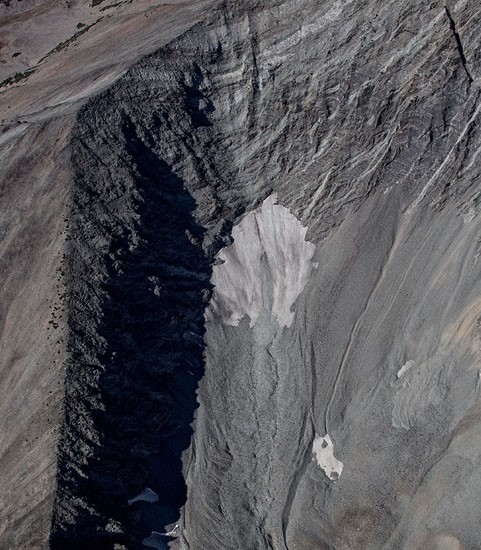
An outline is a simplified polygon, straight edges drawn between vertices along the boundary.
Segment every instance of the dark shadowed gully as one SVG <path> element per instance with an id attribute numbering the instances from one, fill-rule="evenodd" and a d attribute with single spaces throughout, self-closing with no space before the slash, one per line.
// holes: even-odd
<path id="1" fill-rule="evenodd" d="M 82 401 L 83 407 L 66 406 L 63 437 L 60 444 L 58 490 L 59 508 L 51 539 L 51 548 L 111 548 L 113 543 L 123 543 L 134 549 L 151 530 L 163 531 L 164 526 L 177 520 L 180 508 L 186 501 L 186 488 L 182 473 L 181 454 L 189 445 L 192 431 L 190 427 L 196 403 L 195 389 L 203 371 L 204 308 L 209 295 L 211 266 L 201 247 L 203 232 L 191 216 L 196 205 L 182 182 L 136 133 L 134 125 L 124 116 L 121 125 L 122 139 L 125 145 L 122 155 L 131 175 L 131 186 L 122 189 L 93 187 L 83 172 L 79 173 L 72 199 L 70 258 L 71 293 L 69 298 L 70 354 L 66 390 L 71 404 Z M 128 500 L 141 492 L 147 486 L 158 495 L 158 502 L 144 507 L 142 501 L 129 506 Z M 133 222 L 128 229 L 122 226 L 115 199 L 119 197 L 126 201 Z M 98 258 L 97 231 L 99 227 L 111 237 L 106 257 Z M 59 522 L 70 506 L 76 508 L 75 522 Z M 96 269 L 103 272 L 104 280 L 95 279 Z"/>

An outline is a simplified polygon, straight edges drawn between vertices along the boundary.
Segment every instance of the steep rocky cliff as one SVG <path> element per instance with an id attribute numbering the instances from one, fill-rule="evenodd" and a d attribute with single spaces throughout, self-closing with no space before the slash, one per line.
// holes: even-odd
<path id="1" fill-rule="evenodd" d="M 479 8 L 469 2 L 259 1 L 223 3 L 185 33 L 139 61 L 107 89 L 82 106 L 68 135 L 69 172 L 65 214 L 68 241 L 65 247 L 65 385 L 50 540 L 51 548 L 189 548 L 193 550 L 424 549 L 478 549 L 481 536 L 479 520 L 481 439 L 480 416 L 481 287 L 478 153 L 480 149 Z"/>

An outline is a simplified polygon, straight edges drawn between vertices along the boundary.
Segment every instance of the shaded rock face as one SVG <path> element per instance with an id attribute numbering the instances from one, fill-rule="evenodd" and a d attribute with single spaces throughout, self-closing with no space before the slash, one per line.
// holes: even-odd
<path id="1" fill-rule="evenodd" d="M 153 530 L 156 547 L 200 549 L 361 549 L 478 548 L 481 438 L 479 418 L 479 253 L 479 46 L 475 8 L 464 2 L 379 3 L 350 1 L 228 3 L 203 23 L 129 70 L 114 86 L 81 109 L 72 137 L 73 172 L 68 266 L 70 353 L 51 547 L 139 548 Z M 160 497 L 157 502 L 128 502 L 147 486 Z"/>
<path id="2" fill-rule="evenodd" d="M 185 502 L 185 486 L 181 473 L 180 452 L 189 445 L 196 384 L 203 372 L 203 304 L 210 287 L 210 266 L 200 246 L 204 232 L 191 217 L 195 204 L 180 180 L 143 140 L 123 113 L 118 118 L 122 155 L 114 154 L 105 165 L 80 138 L 76 150 L 77 178 L 72 197 L 70 256 L 69 340 L 70 362 L 67 370 L 64 430 L 60 445 L 57 503 L 51 539 L 51 548 L 111 547 L 115 543 L 125 543 L 137 548 L 144 525 L 160 528 L 177 519 L 179 507 Z M 154 506 L 151 502 L 144 518 L 137 504 L 132 512 L 128 502 L 146 483 L 159 496 Z M 110 180 L 109 171 L 114 164 L 118 165 L 117 180 Z"/>

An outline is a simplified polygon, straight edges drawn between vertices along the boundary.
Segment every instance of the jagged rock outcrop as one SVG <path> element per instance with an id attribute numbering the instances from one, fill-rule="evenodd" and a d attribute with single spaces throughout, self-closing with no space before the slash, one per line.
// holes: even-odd
<path id="1" fill-rule="evenodd" d="M 50 542 L 53 548 L 168 548 L 251 550 L 478 548 L 481 537 L 478 516 L 481 440 L 479 416 L 480 291 L 479 150 L 479 38 L 476 7 L 466 2 L 364 2 L 252 1 L 225 3 L 186 33 L 137 63 L 110 87 L 81 108 L 69 138 L 71 176 L 67 256 L 67 351 L 64 417 L 58 457 L 58 482 Z"/>

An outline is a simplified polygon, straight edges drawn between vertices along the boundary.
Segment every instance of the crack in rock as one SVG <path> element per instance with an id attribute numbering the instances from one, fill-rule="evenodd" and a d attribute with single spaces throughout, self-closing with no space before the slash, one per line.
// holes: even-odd
<path id="1" fill-rule="evenodd" d="M 473 78 L 470 73 L 467 67 L 467 61 L 461 39 L 459 34 L 454 20 L 447 6 L 445 6 L 445 11 L 449 21 L 450 28 L 454 37 L 459 55 L 464 69 L 470 83 L 470 85 L 473 81 Z"/>

